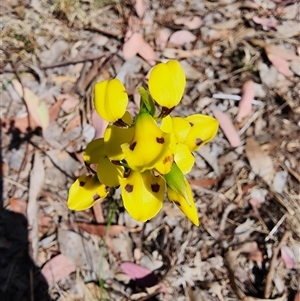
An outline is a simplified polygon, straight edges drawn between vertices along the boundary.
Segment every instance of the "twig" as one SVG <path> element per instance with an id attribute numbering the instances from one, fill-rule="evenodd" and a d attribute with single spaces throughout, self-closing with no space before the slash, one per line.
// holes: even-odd
<path id="1" fill-rule="evenodd" d="M 264 298 L 270 298 L 271 294 L 271 291 L 272 281 L 274 278 L 275 269 L 279 252 L 281 248 L 285 243 L 291 234 L 290 231 L 286 231 L 283 236 L 280 242 L 277 247 L 273 247 L 273 256 L 271 260 L 270 265 L 269 271 L 266 279 L 266 283 L 265 287 Z"/>
<path id="2" fill-rule="evenodd" d="M 97 60 L 102 58 L 104 57 L 103 53 L 102 55 L 100 55 L 93 57 L 84 58 L 76 60 L 68 61 L 61 62 L 49 65 L 39 67 L 42 69 L 48 69 L 58 67 L 60 67 L 73 64 L 81 63 L 89 61 Z"/>

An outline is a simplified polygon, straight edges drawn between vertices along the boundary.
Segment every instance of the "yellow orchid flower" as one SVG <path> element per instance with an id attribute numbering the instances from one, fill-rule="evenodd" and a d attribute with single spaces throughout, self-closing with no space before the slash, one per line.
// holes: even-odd
<path id="1" fill-rule="evenodd" d="M 161 63 L 155 66 L 152 70 L 150 74 L 148 83 L 149 91 L 153 99 L 161 106 L 170 110 L 174 108 L 180 101 L 183 95 L 185 88 L 186 84 L 186 80 L 184 72 L 179 62 L 175 60 L 171 60 L 166 63 Z"/>
<path id="2" fill-rule="evenodd" d="M 108 192 L 105 185 L 100 183 L 96 175 L 94 176 L 82 175 L 73 183 L 69 190 L 67 205 L 70 210 L 77 210 L 75 211 L 85 210 L 93 206 L 96 201 L 102 200 L 107 196 Z"/>
<path id="3" fill-rule="evenodd" d="M 199 220 L 196 206 L 195 205 L 191 189 L 189 182 L 185 179 L 184 178 L 185 182 L 186 188 L 188 200 L 187 200 L 179 193 L 169 187 L 167 187 L 167 193 L 169 200 L 173 202 L 187 217 L 194 225 L 199 226 Z"/>
<path id="4" fill-rule="evenodd" d="M 125 143 L 129 143 L 132 139 L 134 134 L 134 128 L 132 127 L 127 128 L 123 128 L 116 126 L 112 124 L 107 127 L 104 134 L 104 142 L 105 154 L 112 160 L 120 161 L 120 160 L 124 159 L 125 155 L 122 150 L 121 145 Z M 129 125 L 132 125 L 132 119 L 129 113 L 130 112 L 126 112 L 122 118 L 123 122 Z"/>
<path id="5" fill-rule="evenodd" d="M 165 183 L 164 179 L 160 176 L 154 176 L 152 172 L 148 170 L 142 173 L 132 170 L 128 177 L 123 178 L 120 182 L 123 202 L 125 209 L 127 210 L 131 217 L 138 221 L 144 222 L 154 217 L 161 210 L 163 202 L 164 196 L 165 187 Z"/>
<path id="6" fill-rule="evenodd" d="M 97 174 L 99 181 L 104 184 L 110 187 L 115 187 L 119 186 L 120 181 L 124 174 L 124 167 L 121 165 L 115 164 L 110 161 L 107 157 L 100 157 L 98 161 Z"/>
<path id="7" fill-rule="evenodd" d="M 166 151 L 169 146 L 170 140 L 170 134 L 165 133 L 159 128 L 154 119 L 151 115 L 145 112 L 140 112 L 136 118 L 134 128 L 134 134 L 133 138 L 130 143 L 124 143 L 121 147 L 125 155 L 125 159 L 129 167 L 134 170 L 141 172 L 145 171 L 147 169 L 151 169 L 164 155 Z"/>
<path id="8" fill-rule="evenodd" d="M 125 113 L 128 102 L 128 96 L 125 88 L 123 84 L 117 79 L 108 80 L 102 81 L 96 84 L 94 90 L 94 102 L 95 108 L 98 114 L 105 120 L 109 122 L 115 122 L 123 117 L 124 113 Z"/>
<path id="9" fill-rule="evenodd" d="M 191 151 L 194 151 L 205 144 L 213 139 L 217 133 L 219 124 L 217 120 L 214 118 L 210 116 L 198 114 L 187 116 L 186 119 L 191 125 L 191 128 L 189 132 L 186 137 L 184 144 L 188 146 Z"/>

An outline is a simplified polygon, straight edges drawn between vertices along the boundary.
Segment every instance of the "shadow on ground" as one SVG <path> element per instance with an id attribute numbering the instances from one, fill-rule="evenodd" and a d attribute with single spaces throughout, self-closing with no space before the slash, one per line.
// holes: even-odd
<path id="1" fill-rule="evenodd" d="M 1 209 L 0 216 L 0 295 L 2 301 L 31 301 L 35 300 L 42 301 L 50 301 L 50 297 L 48 294 L 48 286 L 43 276 L 33 262 L 29 254 L 28 234 L 27 225 L 27 219 L 21 214 L 16 213 Z"/>

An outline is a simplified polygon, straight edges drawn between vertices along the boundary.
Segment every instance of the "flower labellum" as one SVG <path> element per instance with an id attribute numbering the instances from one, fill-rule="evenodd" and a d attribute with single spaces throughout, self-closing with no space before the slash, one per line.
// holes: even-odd
<path id="1" fill-rule="evenodd" d="M 132 170 L 128 177 L 124 178 L 120 180 L 123 202 L 125 208 L 128 212 L 135 220 L 139 221 L 144 222 L 154 217 L 161 210 L 163 202 L 164 196 L 165 187 L 165 183 L 164 179 L 160 176 L 154 176 L 152 172 L 148 170 L 142 173 Z"/>
<path id="2" fill-rule="evenodd" d="M 147 169 L 151 169 L 164 155 L 169 145 L 170 141 L 170 134 L 165 133 L 159 128 L 154 119 L 151 115 L 145 112 L 141 112 L 136 118 L 135 125 L 135 130 L 133 138 L 130 143 L 126 143 L 121 146 L 125 155 L 125 159 L 128 165 L 131 169 L 136 170 L 142 172 Z"/>

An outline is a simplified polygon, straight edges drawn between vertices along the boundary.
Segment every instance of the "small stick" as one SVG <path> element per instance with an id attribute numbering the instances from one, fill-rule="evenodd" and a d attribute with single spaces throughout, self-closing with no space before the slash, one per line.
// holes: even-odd
<path id="1" fill-rule="evenodd" d="M 41 66 L 40 68 L 44 70 L 44 69 L 48 69 L 53 68 L 60 67 L 73 64 L 81 63 L 89 61 L 91 61 L 100 59 L 105 56 L 103 55 L 104 54 L 93 57 L 89 57 L 76 60 L 69 61 L 65 61 L 57 63 L 50 65 Z"/>
<path id="2" fill-rule="evenodd" d="M 273 256 L 271 260 L 270 265 L 269 271 L 267 276 L 266 281 L 264 296 L 266 299 L 270 298 L 271 292 L 272 281 L 274 277 L 275 269 L 278 255 L 281 248 L 285 243 L 291 234 L 290 231 L 286 231 L 283 236 L 280 242 L 277 247 L 273 247 Z"/>

